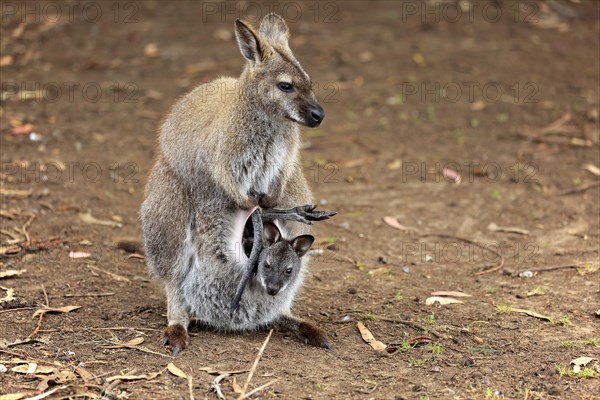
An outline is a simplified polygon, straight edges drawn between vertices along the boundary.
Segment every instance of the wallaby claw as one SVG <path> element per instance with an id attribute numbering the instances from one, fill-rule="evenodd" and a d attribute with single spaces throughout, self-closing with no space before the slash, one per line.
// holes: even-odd
<path id="1" fill-rule="evenodd" d="M 328 341 L 324 341 L 322 344 L 322 347 L 329 351 L 333 351 L 332 347 L 331 346 Z"/>

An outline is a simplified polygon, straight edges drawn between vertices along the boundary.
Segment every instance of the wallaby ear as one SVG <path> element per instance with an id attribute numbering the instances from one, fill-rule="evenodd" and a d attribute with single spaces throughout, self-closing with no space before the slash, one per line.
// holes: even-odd
<path id="1" fill-rule="evenodd" d="M 293 239 L 292 244 L 291 242 L 292 247 L 298 256 L 301 257 L 307 253 L 310 249 L 315 239 L 312 235 L 302 235 Z"/>
<path id="2" fill-rule="evenodd" d="M 274 13 L 269 13 L 264 17 L 262 21 L 259 29 L 259 33 L 263 36 L 272 41 L 281 43 L 287 45 L 289 37 L 289 29 L 287 24 L 284 19 L 280 16 Z"/>
<path id="3" fill-rule="evenodd" d="M 244 57 L 254 63 L 259 62 L 262 58 L 263 51 L 258 36 L 251 27 L 241 20 L 236 18 L 235 25 L 235 34 L 241 52 Z"/>
<path id="4" fill-rule="evenodd" d="M 276 225 L 270 222 L 265 222 L 263 228 L 263 240 L 266 245 L 269 246 L 280 240 L 281 235 L 279 230 Z"/>

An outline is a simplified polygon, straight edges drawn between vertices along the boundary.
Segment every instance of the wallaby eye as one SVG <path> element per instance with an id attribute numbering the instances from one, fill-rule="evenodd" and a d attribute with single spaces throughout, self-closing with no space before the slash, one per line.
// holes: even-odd
<path id="1" fill-rule="evenodd" d="M 290 275 L 293 271 L 294 270 L 290 267 L 291 268 L 287 268 L 285 271 L 286 274 Z"/>
<path id="2" fill-rule="evenodd" d="M 280 90 L 284 92 L 289 93 L 293 92 L 295 90 L 294 86 L 290 83 L 284 82 L 279 82 L 277 85 L 277 86 Z"/>
<path id="3" fill-rule="evenodd" d="M 268 263 L 265 263 L 264 265 L 265 269 L 270 269 L 271 267 L 272 266 Z"/>

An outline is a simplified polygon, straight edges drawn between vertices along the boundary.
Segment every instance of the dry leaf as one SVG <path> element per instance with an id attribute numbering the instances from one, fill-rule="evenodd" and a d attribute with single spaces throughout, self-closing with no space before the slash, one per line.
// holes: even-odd
<path id="1" fill-rule="evenodd" d="M 488 230 L 495 232 L 500 232 L 513 233 L 523 235 L 527 235 L 531 234 L 527 230 L 516 227 L 503 227 L 499 226 L 493 222 L 491 222 L 487 227 Z"/>
<path id="2" fill-rule="evenodd" d="M 0 339 L 0 347 L 5 348 L 27 343 L 34 341 L 38 341 L 37 339 L 27 338 L 22 340 L 18 339 L 13 341 L 14 342 L 9 342 L 6 340 Z"/>
<path id="3" fill-rule="evenodd" d="M 9 54 L 10 55 L 5 55 L 1 57 L 0 58 L 0 67 L 2 67 L 10 65 L 14 62 L 14 60 L 13 56 Z"/>
<path id="4" fill-rule="evenodd" d="M 435 291 L 430 293 L 433 296 L 445 296 L 464 297 L 472 297 L 470 296 L 472 295 L 461 292 L 455 291 Z"/>
<path id="5" fill-rule="evenodd" d="M 230 29 L 220 28 L 218 28 L 213 34 L 213 36 L 217 39 L 224 41 L 228 41 L 232 40 L 234 35 L 233 34 Z"/>
<path id="6" fill-rule="evenodd" d="M 437 301 L 440 305 L 457 304 L 462 304 L 463 302 L 459 300 L 449 297 L 444 297 L 434 296 L 427 298 L 425 302 L 426 304 L 427 305 L 434 305 Z"/>
<path id="7" fill-rule="evenodd" d="M 13 254 L 17 254 L 21 252 L 21 247 L 16 245 L 10 245 L 8 246 L 0 245 L 0 255 Z M 0 277 L 1 279 L 1 275 Z"/>
<path id="8" fill-rule="evenodd" d="M 75 366 L 74 368 L 78 375 L 86 382 L 88 382 L 96 379 L 96 377 L 91 373 L 85 369 L 81 367 Z"/>
<path id="9" fill-rule="evenodd" d="M 233 391 L 237 394 L 239 394 L 243 393 L 243 389 L 242 388 L 237 382 L 236 376 L 234 376 L 232 380 L 232 387 Z"/>
<path id="10" fill-rule="evenodd" d="M 19 400 L 31 395 L 31 392 L 23 392 L 21 393 L 17 393 L 0 395 L 0 400 Z"/>
<path id="11" fill-rule="evenodd" d="M 77 379 L 76 375 L 70 370 L 60 370 L 56 376 L 55 379 L 58 383 L 65 383 Z"/>
<path id="12" fill-rule="evenodd" d="M 337 164 L 343 167 L 349 168 L 353 168 L 357 167 L 374 162 L 377 159 L 374 157 L 363 157 L 361 158 L 351 159 L 339 160 Z"/>
<path id="13" fill-rule="evenodd" d="M 26 272 L 26 269 L 16 270 L 11 270 L 0 271 L 0 279 L 2 278 L 6 278 L 20 275 Z"/>
<path id="14" fill-rule="evenodd" d="M 592 164 L 585 164 L 584 167 L 585 170 L 591 173 L 596 176 L 600 176 L 600 168 Z"/>
<path id="15" fill-rule="evenodd" d="M 6 291 L 6 295 L 4 297 L 0 298 L 0 303 L 5 302 L 7 302 L 15 300 L 14 293 L 14 289 L 10 288 L 5 288 L 0 286 L 0 290 L 1 289 Z"/>
<path id="16" fill-rule="evenodd" d="M 461 183 L 462 179 L 462 175 L 458 172 L 446 167 L 442 169 L 442 172 L 443 176 L 448 179 L 458 184 Z"/>
<path id="17" fill-rule="evenodd" d="M 32 189 L 23 190 L 13 189 L 9 189 L 2 187 L 0 187 L 0 195 L 11 196 L 21 197 L 25 197 L 30 195 L 34 192 L 33 191 Z"/>
<path id="18" fill-rule="evenodd" d="M 593 360 L 595 360 L 595 358 L 589 357 L 578 357 L 578 358 L 571 360 L 570 364 L 574 364 L 573 371 L 574 373 L 578 373 L 581 372 L 581 367 L 586 365 L 592 361 Z"/>
<path id="19" fill-rule="evenodd" d="M 522 313 L 530 316 L 549 321 L 549 322 L 553 322 L 552 318 L 533 311 L 524 309 L 515 308 L 511 308 L 510 311 L 513 312 Z"/>
<path id="20" fill-rule="evenodd" d="M 200 367 L 198 369 L 212 375 L 217 375 L 228 374 L 232 375 L 237 374 L 244 373 L 249 371 L 249 369 L 237 370 L 221 370 L 215 369 L 211 367 Z"/>
<path id="21" fill-rule="evenodd" d="M 186 65 L 185 70 L 185 74 L 188 75 L 194 75 L 198 73 L 213 69 L 217 66 L 217 63 L 211 60 L 212 61 L 206 61 L 194 64 L 192 64 Z"/>
<path id="22" fill-rule="evenodd" d="M 40 400 L 50 396 L 56 392 L 62 390 L 69 389 L 69 398 L 79 397 L 98 398 L 97 394 L 89 391 L 84 386 L 78 385 L 63 385 L 65 386 L 56 387 L 48 391 L 43 393 L 36 396 L 27 398 L 27 400 Z M 62 398 L 67 398 L 65 397 L 59 397 Z"/>
<path id="23" fill-rule="evenodd" d="M 10 134 L 15 135 L 25 135 L 31 133 L 33 129 L 33 125 L 29 123 L 19 126 L 13 127 L 9 132 Z"/>
<path id="24" fill-rule="evenodd" d="M 80 251 L 70 251 L 69 253 L 69 257 L 73 259 L 88 258 L 92 257 L 91 256 L 91 254 L 86 252 Z"/>
<path id="25" fill-rule="evenodd" d="M 160 56 L 160 51 L 156 43 L 148 43 L 144 48 L 144 55 L 151 58 L 155 58 Z"/>
<path id="26" fill-rule="evenodd" d="M 87 265 L 88 268 L 94 271 L 98 271 L 106 274 L 116 281 L 123 281 L 128 282 L 131 281 L 127 278 L 117 274 L 107 271 L 101 269 L 92 265 Z"/>
<path id="27" fill-rule="evenodd" d="M 168 371 L 174 375 L 182 378 L 187 379 L 187 374 L 179 368 L 172 363 L 169 363 L 167 366 Z"/>
<path id="28" fill-rule="evenodd" d="M 29 363 L 27 364 L 22 364 L 11 368 L 11 371 L 22 374 L 33 374 L 37 373 L 42 374 L 49 374 L 55 372 L 57 372 L 56 368 L 48 366 L 39 366 L 35 363 Z"/>
<path id="29" fill-rule="evenodd" d="M 80 306 L 64 306 L 62 307 L 55 308 L 51 307 L 48 307 L 36 310 L 33 315 L 32 318 L 34 318 L 39 315 L 41 314 L 50 313 L 67 313 L 78 309 L 82 307 Z"/>
<path id="30" fill-rule="evenodd" d="M 399 159 L 395 159 L 395 160 L 388 164 L 387 167 L 388 170 L 395 170 L 400 169 L 402 165 L 402 161 Z"/>
<path id="31" fill-rule="evenodd" d="M 387 216 L 383 218 L 383 219 L 385 223 L 394 228 L 407 232 L 411 230 L 411 228 L 409 228 L 399 223 L 398 219 L 394 217 L 388 216 Z"/>
<path id="32" fill-rule="evenodd" d="M 91 211 L 86 212 L 88 213 L 81 213 L 79 214 L 79 218 L 85 223 L 98 225 L 114 227 L 121 228 L 122 224 L 114 221 L 108 220 L 103 220 L 95 218 L 91 213 Z"/>
<path id="33" fill-rule="evenodd" d="M 376 340 L 372 334 L 369 330 L 360 320 L 357 324 L 357 327 L 364 341 L 370 345 L 374 350 L 379 351 L 384 350 L 387 346 L 380 341 Z"/>
<path id="34" fill-rule="evenodd" d="M 137 337 L 135 338 L 130 340 L 126 342 L 113 345 L 109 345 L 101 346 L 99 347 L 110 349 L 114 349 L 130 347 L 139 345 L 143 343 L 145 338 L 141 337 Z"/>
<path id="35" fill-rule="evenodd" d="M 479 111 L 485 108 L 485 104 L 483 101 L 479 100 L 472 103 L 471 102 L 470 109 L 473 111 Z"/>
<path id="36" fill-rule="evenodd" d="M 106 378 L 106 381 L 110 383 L 111 382 L 115 380 L 138 380 L 142 379 L 146 380 L 150 380 L 155 378 L 164 372 L 164 369 L 160 371 L 155 373 L 150 374 L 138 375 L 117 375 Z"/>
<path id="37" fill-rule="evenodd" d="M 415 63 L 416 64 L 423 67 L 423 66 L 427 66 L 426 65 L 425 59 L 422 54 L 418 53 L 414 53 L 412 58 Z"/>

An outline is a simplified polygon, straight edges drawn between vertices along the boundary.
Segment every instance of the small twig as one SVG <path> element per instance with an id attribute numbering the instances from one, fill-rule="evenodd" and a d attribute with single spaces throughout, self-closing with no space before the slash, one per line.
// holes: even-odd
<path id="1" fill-rule="evenodd" d="M 192 376 L 190 373 L 188 376 L 188 384 L 189 396 L 190 400 L 194 400 L 193 391 L 193 385 Z"/>
<path id="2" fill-rule="evenodd" d="M 20 242 L 21 240 L 22 239 L 11 232 L 3 229 L 1 231 L 0 229 L 0 234 L 2 234 L 9 237 L 14 240 Z"/>
<path id="3" fill-rule="evenodd" d="M 44 285 L 42 283 L 42 288 L 45 300 L 45 303 L 46 307 L 49 307 L 49 301 L 47 293 Z"/>
<path id="4" fill-rule="evenodd" d="M 595 182 L 585 185 L 583 185 L 580 187 L 563 191 L 557 194 L 559 196 L 564 196 L 573 194 L 582 193 L 594 188 L 600 186 L 600 180 L 599 182 Z"/>
<path id="5" fill-rule="evenodd" d="M 42 359 L 38 359 L 25 353 L 21 353 L 10 351 L 0 347 L 0 353 L 4 353 L 7 354 L 23 359 L 31 360 L 34 361 L 39 364 L 44 364 L 51 365 L 57 367 L 63 368 L 66 366 L 61 363 L 57 361 L 51 361 Z"/>
<path id="6" fill-rule="evenodd" d="M 36 326 L 32 333 L 28 336 L 28 338 L 32 338 L 38 334 L 42 324 L 43 317 L 45 313 L 43 313 L 43 312 L 39 314 L 38 321 Z"/>
<path id="7" fill-rule="evenodd" d="M 478 276 L 494 272 L 501 269 L 504 265 L 505 260 L 501 253 L 488 246 L 483 245 L 477 242 L 464 238 L 451 235 L 443 234 L 432 233 L 428 234 L 424 234 L 420 236 L 425 237 L 429 237 L 434 236 L 442 238 L 459 240 L 460 241 L 474 245 L 482 249 L 491 251 L 492 252 L 499 257 L 500 261 L 498 265 L 494 267 L 481 271 L 476 272 L 474 275 Z"/>
<path id="8" fill-rule="evenodd" d="M 242 399 L 245 399 L 262 390 L 266 388 L 279 381 L 281 379 L 279 378 L 278 378 L 271 381 L 256 388 L 244 395 L 243 395 Z"/>
<path id="9" fill-rule="evenodd" d="M 230 376 L 231 375 L 227 373 L 219 375 L 215 378 L 211 384 L 211 388 L 216 394 L 218 399 L 221 400 L 226 400 L 226 398 L 223 394 L 221 390 L 220 384 L 222 380 Z"/>
<path id="10" fill-rule="evenodd" d="M 498 254 L 501 258 L 500 263 L 496 266 L 488 269 L 476 272 L 474 275 L 479 276 L 497 271 L 503 268 L 504 264 L 504 259 L 502 255 L 496 252 L 494 253 Z"/>
<path id="11" fill-rule="evenodd" d="M 122 281 L 129 282 L 131 281 L 127 278 L 123 276 L 107 271 L 95 266 L 88 264 L 85 265 L 91 270 L 101 272 L 107 275 L 113 279 L 117 281 Z"/>
<path id="12" fill-rule="evenodd" d="M 21 311 L 37 309 L 40 307 L 23 307 L 21 308 L 16 308 L 4 310 L 0 310 L 0 314 L 8 313 L 17 311 Z"/>
<path id="13" fill-rule="evenodd" d="M 28 337 L 28 338 L 32 338 L 38 334 L 40 329 L 41 329 L 43 318 L 45 314 L 45 312 L 41 312 L 39 315 L 38 322 L 34 330 Z M 49 301 L 47 293 L 44 285 L 42 283 L 42 288 L 45 300 L 45 307 L 48 308 L 49 306 Z"/>
<path id="14" fill-rule="evenodd" d="M 578 268 L 583 267 L 585 263 L 582 263 L 578 264 L 569 264 L 553 266 L 536 268 L 531 268 L 519 270 L 514 272 L 513 275 L 517 275 L 523 272 L 529 271 L 534 272 L 540 272 L 557 270 L 561 269 Z"/>
<path id="15" fill-rule="evenodd" d="M 375 320 L 380 320 L 393 323 L 396 323 L 412 327 L 414 329 L 419 330 L 430 333 L 433 336 L 437 338 L 438 338 L 442 337 L 435 331 L 427 329 L 423 326 L 419 324 L 410 321 L 390 318 L 377 316 Z"/>
<path id="16" fill-rule="evenodd" d="M 107 394 L 109 394 L 116 387 L 123 382 L 121 381 L 123 380 L 118 379 L 111 382 L 106 386 L 102 389 L 102 395 Z M 129 375 L 133 375 L 137 373 L 137 369 L 134 368 L 134 369 L 128 372 Z"/>
<path id="17" fill-rule="evenodd" d="M 36 215 L 35 214 L 31 214 L 29 219 L 27 220 L 23 226 L 22 225 L 21 231 L 24 235 L 25 236 L 27 245 L 30 245 L 31 240 L 30 239 L 29 233 L 27 232 L 27 228 L 28 228 L 36 217 Z"/>
<path id="18" fill-rule="evenodd" d="M 98 297 L 111 296 L 116 294 L 113 292 L 107 292 L 105 293 L 96 293 L 76 294 L 64 294 L 64 297 L 68 298 L 79 297 Z"/>
<path id="19" fill-rule="evenodd" d="M 268 343 L 273 332 L 273 329 L 271 329 L 263 344 L 259 350 L 248 376 L 248 377 L 245 383 L 241 394 L 240 395 L 238 399 L 240 400 L 244 399 L 246 391 L 260 360 L 261 357 Z"/>
<path id="20" fill-rule="evenodd" d="M 118 345 L 122 347 L 120 348 L 125 348 L 129 349 L 136 350 L 147 353 L 158 355 L 162 357 L 166 357 L 171 358 L 173 357 L 170 355 L 165 354 L 153 351 L 141 346 L 133 346 L 127 345 L 123 343 L 121 343 Z M 109 340 L 103 338 L 101 339 L 111 344 L 115 344 Z"/>
<path id="21" fill-rule="evenodd" d="M 82 330 L 88 330 L 92 331 L 101 330 L 125 330 L 144 331 L 159 331 L 158 329 L 150 328 L 144 328 L 124 327 L 99 327 L 97 328 L 82 328 Z"/>
<path id="22" fill-rule="evenodd" d="M 355 266 L 357 265 L 357 261 L 356 260 L 335 251 L 329 251 L 327 252 L 335 257 L 338 257 L 345 261 L 347 261 L 354 265 Z M 324 255 L 323 257 L 325 257 Z"/>

